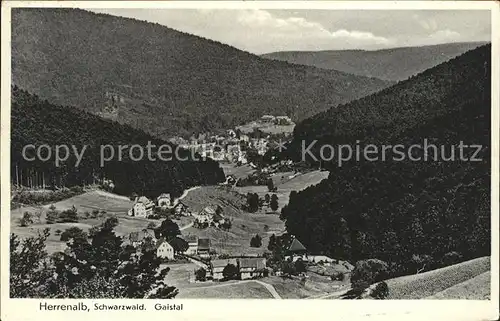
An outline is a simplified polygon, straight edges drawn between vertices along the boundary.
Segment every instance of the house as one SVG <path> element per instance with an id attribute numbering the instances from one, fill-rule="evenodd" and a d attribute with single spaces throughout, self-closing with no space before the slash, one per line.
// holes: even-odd
<path id="1" fill-rule="evenodd" d="M 153 242 L 155 241 L 155 236 L 153 232 L 149 230 L 141 230 L 143 231 L 138 231 L 132 232 L 129 234 L 128 239 L 131 245 L 135 247 L 137 247 L 140 245 L 148 238 Z"/>
<path id="2" fill-rule="evenodd" d="M 176 205 L 175 203 L 174 210 L 175 215 L 188 216 L 191 214 L 188 209 L 188 206 L 181 201 L 178 201 Z"/>
<path id="3" fill-rule="evenodd" d="M 130 216 L 139 217 L 146 217 L 153 214 L 153 211 L 154 203 L 146 197 L 142 196 L 138 198 L 137 197 L 132 208 L 128 211 L 128 215 Z"/>
<path id="4" fill-rule="evenodd" d="M 210 239 L 206 238 L 200 238 L 199 240 L 198 238 L 197 250 L 197 254 L 202 258 L 206 258 L 210 257 Z"/>
<path id="5" fill-rule="evenodd" d="M 192 235 L 188 235 L 184 237 L 185 241 L 188 243 L 188 248 L 184 253 L 187 255 L 196 255 L 198 251 L 198 239 L 196 236 Z"/>
<path id="6" fill-rule="evenodd" d="M 230 185 L 234 185 L 236 182 L 236 177 L 234 175 L 230 174 L 231 175 L 226 176 L 226 180 L 224 184 Z"/>
<path id="7" fill-rule="evenodd" d="M 171 207 L 173 202 L 172 201 L 170 194 L 166 193 L 164 193 L 157 197 L 157 205 L 160 207 L 167 208 Z"/>
<path id="8" fill-rule="evenodd" d="M 288 253 L 293 256 L 300 256 L 307 255 L 307 251 L 305 247 L 297 238 L 293 238 L 293 239 L 290 245 L 287 250 L 288 250 Z"/>
<path id="9" fill-rule="evenodd" d="M 212 218 L 212 222 L 211 223 L 216 227 L 218 227 L 225 222 L 225 219 L 223 215 L 216 212 Z"/>
<path id="10" fill-rule="evenodd" d="M 166 259 L 171 260 L 175 259 L 174 258 L 174 250 L 172 246 L 163 238 L 162 238 L 157 241 L 156 246 L 156 251 L 157 257 Z"/>
<path id="11" fill-rule="evenodd" d="M 237 267 L 238 267 L 238 263 L 236 259 L 218 259 L 220 260 L 215 260 L 211 261 L 211 266 L 212 278 L 215 280 L 220 280 L 224 278 L 223 273 L 224 268 L 229 264 L 231 264 Z"/>
<path id="12" fill-rule="evenodd" d="M 247 279 L 255 278 L 264 276 L 267 272 L 266 265 L 266 258 L 239 258 L 239 269 L 242 280 Z"/>

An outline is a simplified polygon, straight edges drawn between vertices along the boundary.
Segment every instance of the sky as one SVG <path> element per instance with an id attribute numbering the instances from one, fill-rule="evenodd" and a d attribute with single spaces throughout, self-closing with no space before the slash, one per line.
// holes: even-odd
<path id="1" fill-rule="evenodd" d="M 260 54 L 278 51 L 304 51 L 358 49 L 371 50 L 396 47 L 428 45 L 453 42 L 482 41 L 490 41 L 491 35 L 490 12 L 477 10 L 311 10 L 265 10 L 259 9 L 243 10 L 209 9 L 92 9 L 91 11 L 132 18 L 158 23 L 177 30 L 215 40 L 255 54 Z"/>

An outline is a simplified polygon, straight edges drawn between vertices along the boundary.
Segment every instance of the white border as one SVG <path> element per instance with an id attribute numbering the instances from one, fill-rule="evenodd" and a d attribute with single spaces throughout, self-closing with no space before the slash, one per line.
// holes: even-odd
<path id="1" fill-rule="evenodd" d="M 316 1 L 253 1 L 249 2 L 227 1 L 160 2 L 148 1 L 104 1 L 100 2 L 90 1 L 33 1 L 29 2 L 13 1 L 2 2 L 1 55 L 2 76 L 1 81 L 1 163 L 1 214 L 1 266 L 2 270 L 0 282 L 1 300 L 1 319 L 5 321 L 21 320 L 25 321 L 45 319 L 56 320 L 64 320 L 69 317 L 75 321 L 85 320 L 89 317 L 123 321 L 126 317 L 137 318 L 184 320 L 279 320 L 282 316 L 284 320 L 320 320 L 345 319 L 350 320 L 371 318 L 375 320 L 391 318 L 409 320 L 493 320 L 498 318 L 499 287 L 498 264 L 499 198 L 499 130 L 500 126 L 499 109 L 500 104 L 499 57 L 500 3 L 492 1 L 428 1 L 355 1 L 351 2 L 341 1 L 336 2 Z M 490 301 L 418 300 L 383 301 L 321 300 L 214 300 L 193 299 L 185 300 L 176 299 L 174 303 L 184 303 L 184 312 L 154 312 L 153 305 L 160 300 L 99 300 L 99 303 L 123 302 L 130 303 L 146 303 L 149 311 L 140 313 L 115 311 L 95 313 L 77 312 L 42 312 L 37 309 L 41 300 L 29 299 L 10 299 L 8 289 L 10 213 L 10 188 L 10 107 L 10 85 L 11 81 L 10 48 L 10 9 L 14 7 L 67 7 L 92 8 L 169 8 L 258 9 L 308 9 L 339 10 L 358 9 L 391 10 L 429 9 L 436 10 L 492 10 L 492 174 L 491 178 L 492 224 L 492 296 Z M 73 300 L 91 306 L 94 300 Z M 43 300 L 45 302 L 64 303 L 60 300 Z M 70 303 L 71 299 L 63 302 Z"/>

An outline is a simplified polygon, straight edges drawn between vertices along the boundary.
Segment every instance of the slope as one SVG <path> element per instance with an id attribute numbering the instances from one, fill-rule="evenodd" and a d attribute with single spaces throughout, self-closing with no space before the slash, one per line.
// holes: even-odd
<path id="1" fill-rule="evenodd" d="M 328 179 L 291 197 L 289 205 L 282 210 L 288 232 L 297 236 L 310 251 L 327 253 L 335 257 L 356 260 L 370 258 L 382 259 L 389 263 L 392 275 L 412 274 L 423 268 L 430 269 L 450 264 L 451 258 L 466 259 L 489 255 L 490 251 L 490 83 L 490 45 L 476 49 L 378 93 L 329 111 L 298 124 L 292 152 L 300 153 L 300 142 L 318 140 L 316 151 L 324 144 L 350 144 L 353 149 L 359 144 L 362 154 L 365 147 L 373 143 L 378 151 L 356 160 L 355 155 L 340 168 L 335 160 L 321 164 L 332 172 Z M 476 154 L 476 148 L 463 148 L 460 152 L 460 145 L 480 145 L 480 151 Z M 402 145 L 403 158 L 391 147 Z M 390 146 L 384 160 L 381 151 L 384 146 Z M 430 146 L 425 152 L 425 139 Z M 421 146 L 410 151 L 411 145 Z"/>
<path id="2" fill-rule="evenodd" d="M 437 65 L 485 43 L 477 42 L 471 42 L 469 43 L 451 43 L 427 46 L 395 48 L 371 51 L 359 50 L 319 51 L 302 52 L 298 51 L 276 52 L 260 55 L 265 58 L 289 62 L 291 63 L 312 66 L 325 69 L 333 69 L 357 75 L 366 76 L 395 81 L 405 80 L 411 76 Z"/>
<path id="3" fill-rule="evenodd" d="M 268 60 L 217 42 L 180 32 L 158 24 L 73 9 L 45 9 L 25 8 L 12 11 L 12 31 L 13 83 L 57 104 L 76 106 L 91 112 L 134 126 L 161 137 L 228 128 L 257 118 L 266 113 L 277 114 L 287 113 L 295 119 L 303 119 L 327 108 L 374 92 L 388 86 L 390 82 L 338 72 Z"/>
<path id="4" fill-rule="evenodd" d="M 128 195 L 135 192 L 155 197 L 164 192 L 180 195 L 183 190 L 191 186 L 216 184 L 224 179 L 223 171 L 214 160 L 193 160 L 196 156 L 185 150 L 179 150 L 175 155 L 176 146 L 152 137 L 143 132 L 85 112 L 51 104 L 14 86 L 12 93 L 11 119 L 12 123 L 11 146 L 11 180 L 14 184 L 32 187 L 40 187 L 45 186 L 53 188 L 99 183 L 103 183 L 105 179 L 111 179 L 114 183 L 116 193 Z M 67 145 L 70 152 L 68 159 L 57 166 L 54 159 L 57 145 Z M 48 155 L 48 150 L 42 150 L 37 158 L 32 148 L 26 151 L 27 156 L 37 160 L 31 161 L 23 157 L 23 148 L 29 144 L 37 148 L 44 144 L 50 147 L 51 158 L 40 160 Z M 170 146 L 172 154 L 164 154 L 159 158 L 157 152 L 161 145 Z M 118 149 L 120 145 L 127 146 L 137 145 L 130 157 L 129 149 L 124 149 L 120 160 Z M 74 148 L 83 155 L 81 162 L 77 164 L 77 159 L 73 152 Z M 151 147 L 151 158 L 147 151 L 148 141 L 157 147 Z M 111 160 L 101 166 L 101 156 Z M 110 148 L 101 149 L 107 145 L 111 146 L 115 151 L 112 158 Z M 139 147 L 143 149 L 143 158 L 140 157 Z M 65 151 L 61 149 L 61 157 L 65 156 Z M 166 159 L 172 155 L 172 160 Z"/>

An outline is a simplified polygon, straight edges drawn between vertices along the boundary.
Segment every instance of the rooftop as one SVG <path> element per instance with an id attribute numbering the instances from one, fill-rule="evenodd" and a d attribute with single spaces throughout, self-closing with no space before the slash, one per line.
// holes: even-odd
<path id="1" fill-rule="evenodd" d="M 240 260 L 239 258 L 240 268 L 250 268 L 263 269 L 266 267 L 265 260 L 264 258 L 241 258 Z"/>
<path id="2" fill-rule="evenodd" d="M 306 251 L 306 249 L 304 246 L 298 239 L 294 238 L 291 244 L 288 249 L 289 251 L 293 252 L 297 252 Z"/>
<path id="3" fill-rule="evenodd" d="M 228 266 L 226 265 L 231 264 L 237 266 L 237 262 L 236 259 L 220 259 L 211 261 L 212 268 L 218 268 Z"/>
<path id="4" fill-rule="evenodd" d="M 199 239 L 198 240 L 198 249 L 205 250 L 203 249 L 207 250 L 210 249 L 210 239 L 206 238 L 201 238 Z"/>

